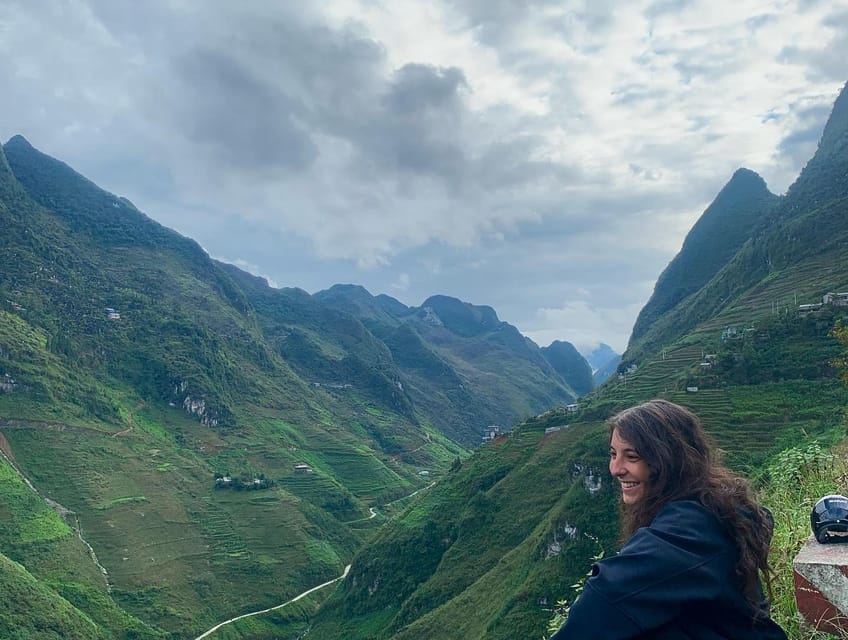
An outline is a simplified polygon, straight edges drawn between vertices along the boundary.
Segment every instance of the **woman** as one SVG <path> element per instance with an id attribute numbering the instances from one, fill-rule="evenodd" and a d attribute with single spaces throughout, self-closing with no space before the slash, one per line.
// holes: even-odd
<path id="1" fill-rule="evenodd" d="M 770 619 L 760 580 L 770 585 L 770 571 L 767 559 L 773 524 L 770 514 L 756 504 L 746 481 L 723 466 L 706 438 L 698 418 L 686 408 L 664 400 L 654 400 L 619 413 L 610 420 L 610 473 L 620 484 L 623 507 L 623 530 L 627 541 L 618 555 L 599 561 L 564 624 L 550 640 L 786 640 L 786 633 Z"/>

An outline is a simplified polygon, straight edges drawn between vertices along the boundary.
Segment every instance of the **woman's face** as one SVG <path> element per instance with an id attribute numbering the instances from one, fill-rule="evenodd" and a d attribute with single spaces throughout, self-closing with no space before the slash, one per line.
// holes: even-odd
<path id="1" fill-rule="evenodd" d="M 618 429 L 614 429 L 612 433 L 609 452 L 610 456 L 609 466 L 610 474 L 620 482 L 623 502 L 627 504 L 634 504 L 644 497 L 650 477 L 650 470 L 647 464 L 631 444 L 620 437 Z"/>

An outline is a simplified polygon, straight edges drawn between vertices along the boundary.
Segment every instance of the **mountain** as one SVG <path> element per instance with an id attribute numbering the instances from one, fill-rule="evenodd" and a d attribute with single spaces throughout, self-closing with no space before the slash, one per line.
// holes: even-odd
<path id="1" fill-rule="evenodd" d="M 593 372 L 599 369 L 615 357 L 620 355 L 615 352 L 610 346 L 604 343 L 601 343 L 588 353 L 584 353 L 582 354 L 591 367 Z"/>
<path id="2" fill-rule="evenodd" d="M 570 380 L 548 362 L 542 350 L 510 324 L 501 321 L 492 307 L 475 305 L 447 296 L 431 296 L 418 307 L 408 307 L 385 295 L 375 297 L 360 286 L 337 285 L 313 295 L 316 299 L 336 309 L 353 314 L 386 344 L 404 380 L 404 389 L 416 406 L 425 407 L 435 426 L 445 433 L 463 442 L 477 444 L 480 430 L 470 430 L 473 425 L 507 427 L 550 406 L 568 404 L 579 395 Z"/>
<path id="3" fill-rule="evenodd" d="M 541 349 L 544 356 L 551 365 L 578 395 L 584 395 L 590 392 L 594 387 L 594 383 L 591 366 L 570 342 L 556 340 L 547 347 Z"/>
<path id="4" fill-rule="evenodd" d="M 779 198 L 769 192 L 763 179 L 755 173 L 746 169 L 738 169 L 689 232 L 680 251 L 659 276 L 652 295 L 636 320 L 630 342 L 638 340 L 653 322 L 689 296 L 701 289 L 727 262 L 752 235 L 755 230 L 765 225 Z"/>
<path id="5" fill-rule="evenodd" d="M 93 637 L 120 637 L 121 629 L 139 638 L 190 637 L 235 614 L 272 606 L 340 574 L 346 563 L 406 496 L 424 488 L 476 445 L 488 424 L 509 425 L 575 396 L 534 345 L 491 309 L 437 296 L 418 309 L 347 284 L 313 296 L 296 288 L 274 289 L 261 279 L 210 258 L 197 243 L 153 221 L 127 200 L 106 192 L 62 162 L 37 151 L 19 135 L 0 148 L 0 452 L 0 554 L 16 564 L 2 564 L 0 579 L 31 584 L 32 607 L 51 606 L 60 611 L 65 637 L 78 637 L 79 620 L 91 619 Z M 19 623 L 6 616 L 0 636 Z"/>
<path id="6" fill-rule="evenodd" d="M 483 640 L 542 636 L 554 602 L 575 596 L 571 588 L 589 569 L 592 556 L 617 552 L 617 494 L 606 474 L 608 437 L 604 420 L 618 410 L 658 396 L 686 405 L 698 414 L 734 469 L 755 476 L 782 450 L 815 442 L 825 445 L 844 439 L 848 393 L 833 364 L 846 354 L 831 330 L 848 322 L 848 307 L 839 295 L 823 299 L 824 294 L 848 291 L 848 111 L 848 87 L 839 96 L 816 153 L 783 198 L 768 194 L 762 181 L 748 171 L 738 171 L 693 228 L 679 254 L 662 274 L 624 355 L 625 369 L 579 401 L 577 412 L 554 407 L 517 427 L 512 433 L 476 451 L 356 553 L 350 572 L 333 598 L 312 621 L 313 638 Z"/>
<path id="7" fill-rule="evenodd" d="M 678 338 L 706 320 L 732 308 L 755 317 L 772 313 L 775 308 L 788 308 L 807 300 L 812 302 L 832 288 L 843 286 L 845 279 L 841 260 L 845 234 L 844 218 L 848 186 L 844 177 L 848 171 L 848 97 L 843 87 L 826 125 L 817 151 L 784 196 L 775 202 L 755 225 L 736 253 L 701 287 L 690 295 L 685 304 L 665 304 L 666 312 L 659 319 L 643 312 L 624 356 L 625 361 L 635 361 L 645 352 Z M 765 301 L 760 297 L 766 290 L 775 293 L 771 299 Z M 661 288 L 658 280 L 657 289 L 667 293 L 669 289 Z"/>
<path id="8" fill-rule="evenodd" d="M 598 386 L 602 384 L 616 372 L 621 359 L 621 355 L 617 353 L 608 345 L 604 343 L 600 343 L 598 347 L 594 348 L 589 354 L 584 354 L 585 358 L 592 368 L 594 385 Z"/>

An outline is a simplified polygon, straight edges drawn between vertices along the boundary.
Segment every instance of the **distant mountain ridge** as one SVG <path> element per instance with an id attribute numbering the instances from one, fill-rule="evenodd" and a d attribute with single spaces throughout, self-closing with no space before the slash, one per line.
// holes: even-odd
<path id="1" fill-rule="evenodd" d="M 551 365 L 575 391 L 580 396 L 589 393 L 595 386 L 592 369 L 590 365 L 571 343 L 557 340 L 547 347 L 542 347 L 542 353 Z"/>
<path id="2" fill-rule="evenodd" d="M 128 615 L 141 638 L 190 637 L 225 616 L 278 603 L 278 598 L 336 576 L 381 520 L 369 518 L 369 507 L 389 503 L 422 487 L 479 443 L 484 428 L 494 423 L 508 429 L 517 421 L 573 399 L 575 393 L 529 340 L 491 310 L 439 295 L 412 309 L 386 295 L 373 296 L 361 287 L 341 285 L 313 296 L 299 289 L 271 289 L 265 280 L 210 258 L 197 243 L 153 221 L 125 199 L 102 190 L 62 162 L 38 151 L 19 135 L 0 149 L 0 433 L 22 469 L 39 489 L 77 515 L 108 573 L 113 596 L 70 527 L 57 526 L 49 539 L 19 534 L 33 503 L 4 484 L 0 494 L 0 553 L 20 563 L 35 580 L 97 621 L 105 638 Z M 59 571 L 42 560 L 59 552 L 68 558 Z M 220 489 L 228 476 L 241 491 Z M 132 552 L 147 545 L 162 551 L 149 554 Z M 0 476 L 10 469 L 0 458 Z"/>
<path id="3" fill-rule="evenodd" d="M 522 397 L 531 399 L 523 413 L 524 417 L 537 413 L 536 407 L 568 404 L 580 394 L 571 384 L 573 369 L 556 370 L 545 357 L 545 352 L 508 323 L 502 322 L 492 307 L 475 305 L 444 295 L 431 296 L 418 307 L 408 307 L 388 296 L 373 296 L 361 286 L 336 285 L 313 296 L 321 302 L 353 314 L 388 345 L 395 363 L 403 370 L 407 380 L 406 389 L 419 405 L 431 407 L 432 414 L 445 424 L 459 425 L 482 419 L 487 423 L 508 427 L 497 415 L 504 415 L 504 407 Z M 543 381 L 549 381 L 547 390 L 542 385 Z"/>
<path id="4" fill-rule="evenodd" d="M 621 354 L 616 353 L 610 346 L 604 343 L 600 343 L 599 346 L 592 350 L 585 358 L 592 368 L 594 385 L 598 386 L 602 384 L 617 371 L 618 365 L 621 360 Z"/>

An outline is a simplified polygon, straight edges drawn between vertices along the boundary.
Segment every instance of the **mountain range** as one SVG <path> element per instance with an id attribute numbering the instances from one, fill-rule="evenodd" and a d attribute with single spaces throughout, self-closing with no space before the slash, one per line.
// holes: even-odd
<path id="1" fill-rule="evenodd" d="M 110 194 L 16 135 L 0 151 L 0 584 L 9 596 L 0 614 L 0 635 L 15 638 L 192 638 L 224 619 L 276 605 L 351 568 L 336 590 L 318 592 L 288 608 L 240 621 L 219 632 L 230 638 L 501 639 L 542 636 L 552 608 L 588 570 L 593 556 L 614 553 L 618 543 L 616 490 L 606 479 L 608 415 L 651 397 L 666 397 L 696 410 L 734 469 L 755 475 L 782 449 L 815 439 L 826 444 L 843 438 L 848 394 L 832 363 L 844 353 L 831 331 L 848 317 L 848 231 L 848 89 L 842 89 L 814 156 L 784 196 L 772 195 L 755 172 L 737 170 L 691 230 L 680 252 L 659 277 L 614 375 L 597 387 L 590 364 L 567 342 L 539 348 L 486 307 L 435 294 L 417 308 L 349 284 L 317 293 L 268 287 L 267 281 L 210 258 L 195 242 L 157 224 L 125 199 Z"/>
<path id="2" fill-rule="evenodd" d="M 39 602 L 54 597 L 69 629 L 87 619 L 100 636 L 185 637 L 243 609 L 267 607 L 337 574 L 386 517 L 368 509 L 395 502 L 439 477 L 495 427 L 504 432 L 520 420 L 571 402 L 591 388 L 586 363 L 567 342 L 555 348 L 570 355 L 553 359 L 490 309 L 437 294 L 416 308 L 353 285 L 338 285 L 312 295 L 295 288 L 275 289 L 262 279 L 210 258 L 196 242 L 156 223 L 125 199 L 102 190 L 62 162 L 35 150 L 22 136 L 14 136 L 0 151 L 0 469 L 8 481 L 0 491 L 0 553 L 2 580 L 21 585 Z M 0 629 L 11 629 L 11 618 L 0 619 Z M 17 613 L 30 619 L 23 601 Z"/>
<path id="3" fill-rule="evenodd" d="M 617 374 L 579 401 L 576 412 L 555 408 L 524 422 L 509 434 L 474 453 L 358 551 L 349 574 L 333 598 L 312 618 L 311 637 L 485 640 L 543 636 L 555 602 L 574 598 L 573 589 L 598 555 L 615 553 L 618 546 L 617 491 L 606 478 L 608 436 L 604 420 L 620 409 L 659 396 L 693 408 L 733 468 L 752 477 L 761 476 L 771 460 L 785 448 L 840 442 L 844 437 L 848 392 L 837 374 L 836 363 L 845 353 L 832 331 L 848 319 L 848 85 L 838 97 L 815 154 L 784 196 L 771 195 L 760 177 L 745 168 L 736 172 L 691 230 L 680 252 L 658 278 L 654 293 L 640 314 Z"/>

